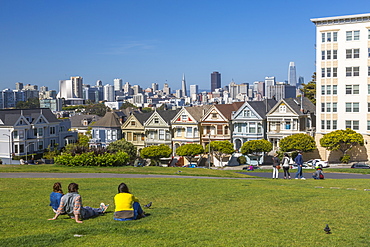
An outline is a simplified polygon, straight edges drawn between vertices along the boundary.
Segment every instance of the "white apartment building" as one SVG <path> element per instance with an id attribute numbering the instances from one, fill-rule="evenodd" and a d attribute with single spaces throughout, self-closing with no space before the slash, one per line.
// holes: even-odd
<path id="1" fill-rule="evenodd" d="M 319 138 L 324 134 L 339 129 L 343 129 L 350 128 L 363 135 L 366 141 L 370 132 L 370 23 L 370 14 L 360 14 L 356 15 L 340 16 L 310 19 L 316 26 L 316 98 L 317 138 Z"/>

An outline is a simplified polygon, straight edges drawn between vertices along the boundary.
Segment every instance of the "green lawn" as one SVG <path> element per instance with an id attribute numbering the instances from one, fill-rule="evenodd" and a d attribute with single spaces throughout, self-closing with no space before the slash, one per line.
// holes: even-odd
<path id="1" fill-rule="evenodd" d="M 165 167 L 148 166 L 142 167 L 125 166 L 121 167 L 72 167 L 66 166 L 48 165 L 44 164 L 42 165 L 0 165 L 0 172 L 47 172 L 52 173 L 56 172 L 69 173 L 110 173 L 133 174 L 156 174 L 165 175 L 198 176 L 225 177 L 234 177 L 245 178 L 250 176 L 237 173 L 241 171 L 229 170 L 207 169 L 199 168 Z"/>
<path id="2" fill-rule="evenodd" d="M 363 189 L 370 189 L 369 180 L 275 180 L 269 179 L 235 180 L 179 178 L 111 179 L 57 179 L 62 183 L 64 190 L 71 181 L 79 184 L 84 205 L 96 207 L 102 202 L 112 204 L 106 215 L 87 220 L 81 225 L 62 215 L 55 221 L 47 221 L 54 215 L 48 204 L 48 197 L 55 179 L 16 179 L 0 179 L 0 246 L 7 246 L 369 246 L 370 242 L 368 232 L 370 216 L 367 212 L 370 192 Z M 153 200 L 153 208 L 145 211 L 151 215 L 141 220 L 127 222 L 119 222 L 112 220 L 114 207 L 113 198 L 120 182 L 126 182 L 143 204 Z M 325 224 L 329 224 L 333 233 L 329 235 L 324 233 Z M 74 238 L 75 234 L 84 236 Z"/>

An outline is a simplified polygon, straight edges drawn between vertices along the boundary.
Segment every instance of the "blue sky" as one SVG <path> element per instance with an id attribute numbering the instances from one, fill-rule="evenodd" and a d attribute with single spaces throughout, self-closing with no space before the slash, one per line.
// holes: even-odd
<path id="1" fill-rule="evenodd" d="M 310 18 L 355 14 L 370 12 L 368 1 L 358 0 L 351 4 L 345 1 L 312 0 L 308 1 L 242 1 L 231 0 L 225 1 L 209 0 L 125 0 L 87 1 L 65 0 L 61 1 L 17 0 L 0 0 L 0 90 L 7 88 L 15 88 L 15 83 L 20 82 L 47 86 L 51 89 L 58 89 L 58 81 L 74 76 L 83 76 L 85 84 L 94 84 L 98 80 L 102 80 L 104 84 L 113 84 L 113 78 L 120 78 L 133 84 L 138 84 L 145 88 L 157 81 L 161 89 L 166 80 L 172 89 L 180 88 L 183 73 L 185 73 L 187 85 L 198 84 L 201 89 L 210 89 L 210 74 L 214 71 L 220 71 L 223 85 L 227 85 L 233 78 L 236 83 L 252 82 L 262 80 L 267 76 L 275 76 L 279 82 L 286 80 L 289 62 L 295 61 L 298 76 L 303 76 L 307 83 L 315 69 L 315 27 Z"/>

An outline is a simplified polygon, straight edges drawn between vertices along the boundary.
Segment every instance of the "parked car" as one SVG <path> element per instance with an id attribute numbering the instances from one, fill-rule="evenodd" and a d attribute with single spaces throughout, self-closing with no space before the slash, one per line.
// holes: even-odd
<path id="1" fill-rule="evenodd" d="M 351 167 L 351 168 L 364 169 L 369 169 L 370 167 L 368 163 L 364 162 L 356 162 L 358 163 L 354 163 Z"/>
<path id="2" fill-rule="evenodd" d="M 315 166 L 319 166 L 318 165 L 322 167 L 322 168 L 326 168 L 330 166 L 329 165 L 327 161 L 323 161 L 320 159 L 313 159 L 309 160 L 303 163 L 305 164 L 312 167 L 313 166 L 313 162 L 314 160 L 316 161 Z M 315 168 L 314 166 L 313 168 Z"/>
<path id="3" fill-rule="evenodd" d="M 305 163 L 303 163 L 302 166 L 303 169 L 314 169 L 314 167 L 310 166 L 309 166 Z M 298 169 L 298 165 L 297 164 L 293 164 L 291 167 L 291 169 Z"/>

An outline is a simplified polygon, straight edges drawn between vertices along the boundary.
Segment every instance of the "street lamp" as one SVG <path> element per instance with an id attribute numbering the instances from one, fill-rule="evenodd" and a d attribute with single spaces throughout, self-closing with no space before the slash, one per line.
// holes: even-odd
<path id="1" fill-rule="evenodd" d="M 11 166 L 12 162 L 12 157 L 11 142 L 11 136 L 8 134 L 3 134 L 4 136 L 8 136 L 9 140 L 9 154 L 10 162 L 9 160 Z"/>

